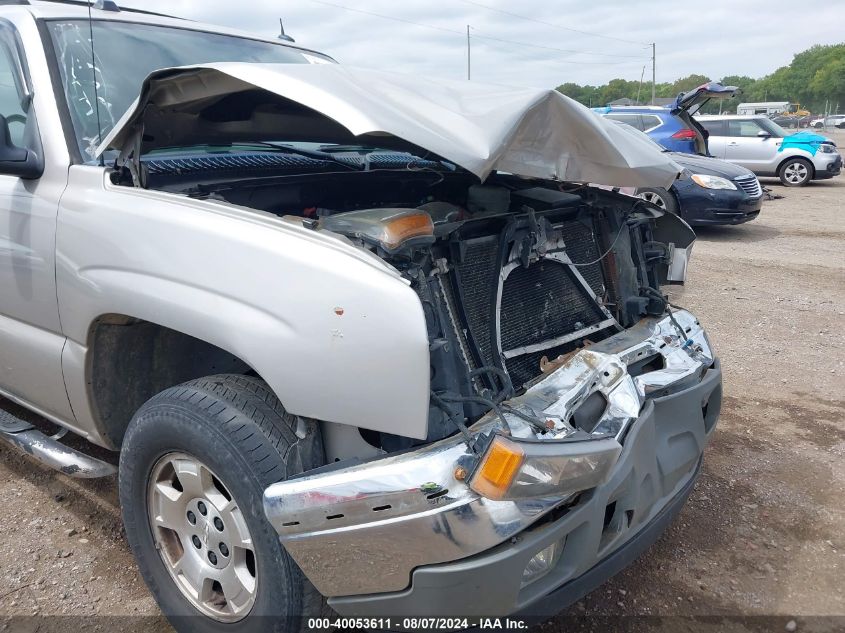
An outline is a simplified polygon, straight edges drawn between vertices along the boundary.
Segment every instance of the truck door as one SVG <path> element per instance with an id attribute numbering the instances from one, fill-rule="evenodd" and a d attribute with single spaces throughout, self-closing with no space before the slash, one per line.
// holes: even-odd
<path id="1" fill-rule="evenodd" d="M 26 148 L 38 154 L 45 163 L 42 176 L 23 178 L 13 174 L 14 168 L 0 166 L 0 393 L 41 411 L 45 414 L 63 419 L 72 419 L 61 371 L 61 353 L 65 340 L 61 332 L 56 294 L 55 267 L 55 238 L 58 202 L 67 180 L 67 163 L 63 167 L 45 158 L 42 140 L 37 123 L 34 96 L 20 39 L 11 23 L 3 21 L 0 25 L 0 112 L 6 121 L 0 120 L 0 134 L 6 134 L 14 148 Z M 55 107 L 51 93 L 40 95 L 42 107 Z"/>

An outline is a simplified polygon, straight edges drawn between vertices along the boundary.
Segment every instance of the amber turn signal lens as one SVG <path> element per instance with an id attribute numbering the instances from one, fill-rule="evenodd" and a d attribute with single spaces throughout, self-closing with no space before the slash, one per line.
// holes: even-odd
<path id="1" fill-rule="evenodd" d="M 521 466 L 525 456 L 523 450 L 516 444 L 502 437 L 496 437 L 483 458 L 472 479 L 471 486 L 476 492 L 490 499 L 500 499 L 504 497 Z"/>
<path id="2" fill-rule="evenodd" d="M 432 236 L 434 232 L 434 226 L 431 217 L 426 213 L 418 213 L 412 214 L 404 215 L 389 219 L 384 223 L 381 242 L 387 249 L 391 250 L 397 248 L 405 241 L 412 238 L 426 236 Z"/>

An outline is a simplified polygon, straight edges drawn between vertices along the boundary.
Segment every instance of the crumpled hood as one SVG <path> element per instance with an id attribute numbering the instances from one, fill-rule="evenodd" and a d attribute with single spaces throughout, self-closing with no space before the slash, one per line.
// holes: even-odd
<path id="1" fill-rule="evenodd" d="M 429 151 L 468 170 L 484 180 L 494 169 L 523 176 L 624 186 L 670 186 L 682 168 L 647 142 L 626 133 L 555 90 L 516 88 L 465 81 L 448 81 L 335 65 L 216 63 L 155 71 L 144 82 L 139 97 L 101 143 L 97 155 L 110 148 L 122 151 L 119 163 L 158 148 L 234 142 L 281 141 L 349 142 Z"/>

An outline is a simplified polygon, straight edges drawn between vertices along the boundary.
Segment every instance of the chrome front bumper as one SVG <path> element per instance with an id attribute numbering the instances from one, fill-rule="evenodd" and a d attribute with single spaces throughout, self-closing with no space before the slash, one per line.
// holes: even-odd
<path id="1" fill-rule="evenodd" d="M 304 476 L 272 485 L 264 492 L 265 513 L 288 551 L 312 583 L 325 596 L 350 596 L 400 591 L 409 585 L 412 571 L 417 567 L 467 558 L 509 540 L 555 508 L 574 498 L 572 490 L 550 497 L 498 502 L 478 495 L 465 482 L 458 466 L 472 456 L 462 437 L 458 435 L 414 451 L 335 470 Z M 510 406 L 553 421 L 557 440 L 573 430 L 569 423 L 572 411 L 593 392 L 601 392 L 608 404 L 594 432 L 599 438 L 556 443 L 557 450 L 573 456 L 605 452 L 616 460 L 646 401 L 697 384 L 715 360 L 705 333 L 693 315 L 680 310 L 674 314 L 677 325 L 668 318 L 650 318 L 573 356 L 510 402 Z M 497 428 L 516 438 L 535 439 L 533 430 L 520 417 L 506 413 L 507 430 L 493 413 L 474 424 L 471 433 L 488 432 Z M 599 486 L 611 475 L 610 469 L 585 474 L 583 489 Z M 646 371 L 638 364 L 650 358 L 659 360 L 660 369 Z"/>

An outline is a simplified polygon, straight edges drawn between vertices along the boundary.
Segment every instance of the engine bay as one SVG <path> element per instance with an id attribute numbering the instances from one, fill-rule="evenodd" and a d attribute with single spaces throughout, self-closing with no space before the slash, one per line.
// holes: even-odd
<path id="1" fill-rule="evenodd" d="M 659 288 L 670 276 L 674 245 L 656 228 L 663 212 L 641 200 L 593 186 L 494 174 L 484 181 L 443 161 L 421 158 L 405 153 L 350 150 L 333 153 L 223 153 L 202 158 L 170 156 L 143 161 L 145 187 L 251 208 L 300 222 L 313 231 L 330 231 L 379 256 L 400 272 L 420 298 L 428 331 L 430 359 L 430 405 L 426 443 L 452 435 L 525 391 L 576 352 L 631 327 L 643 317 L 665 315 L 669 307 Z M 361 429 L 365 441 L 382 450 L 393 451 L 419 444 L 419 440 Z M 604 413 L 608 402 L 592 399 L 572 423 L 584 432 L 591 433 Z M 542 432 L 543 420 L 526 420 Z"/>

